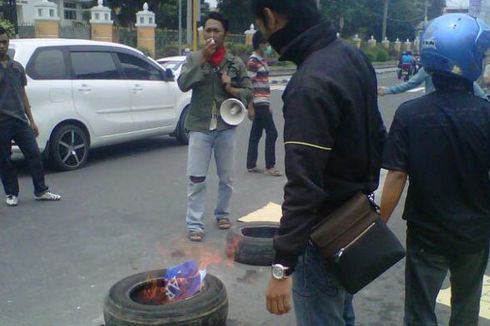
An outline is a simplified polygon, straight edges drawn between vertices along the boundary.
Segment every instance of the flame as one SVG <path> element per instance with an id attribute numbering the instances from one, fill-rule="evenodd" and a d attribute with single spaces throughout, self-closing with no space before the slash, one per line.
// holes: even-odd
<path id="1" fill-rule="evenodd" d="M 137 301 L 150 304 L 163 304 L 168 302 L 169 300 L 166 294 L 165 290 L 165 286 L 162 284 L 163 280 L 154 277 L 149 273 L 145 281 L 150 284 L 137 294 L 138 299 Z"/>

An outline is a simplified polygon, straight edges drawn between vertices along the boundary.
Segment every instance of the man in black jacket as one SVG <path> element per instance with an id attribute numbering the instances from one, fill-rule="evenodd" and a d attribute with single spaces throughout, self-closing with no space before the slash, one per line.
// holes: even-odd
<path id="1" fill-rule="evenodd" d="M 329 22 L 322 20 L 314 0 L 254 0 L 251 5 L 258 27 L 274 49 L 281 54 L 280 60 L 289 60 L 297 64 L 298 70 L 292 77 L 283 94 L 284 136 L 286 157 L 285 165 L 288 181 L 284 190 L 283 215 L 278 234 L 274 237 L 275 259 L 272 269 L 273 274 L 266 293 L 268 310 L 276 315 L 289 312 L 292 287 L 296 316 L 298 325 L 346 325 L 343 316 L 344 302 L 347 296 L 345 289 L 325 266 L 325 260 L 318 249 L 309 242 L 312 227 L 357 192 L 372 193 L 378 186 L 382 147 L 386 132 L 377 105 L 377 84 L 374 70 L 360 51 L 337 38 L 335 30 Z"/>

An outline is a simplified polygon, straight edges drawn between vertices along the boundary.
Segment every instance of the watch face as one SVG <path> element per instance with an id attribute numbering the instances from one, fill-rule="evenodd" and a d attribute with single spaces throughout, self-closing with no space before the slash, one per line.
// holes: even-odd
<path id="1" fill-rule="evenodd" d="M 275 265 L 273 266 L 272 267 L 272 273 L 273 277 L 277 279 L 281 279 L 284 278 L 284 269 L 280 266 Z"/>

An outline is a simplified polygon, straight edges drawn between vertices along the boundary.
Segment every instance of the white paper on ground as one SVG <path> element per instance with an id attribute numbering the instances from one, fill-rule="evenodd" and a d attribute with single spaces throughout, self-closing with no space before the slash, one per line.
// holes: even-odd
<path id="1" fill-rule="evenodd" d="M 271 202 L 268 203 L 268 204 L 261 208 L 242 217 L 238 219 L 238 221 L 245 222 L 275 222 L 279 223 L 282 215 L 281 205 Z"/>

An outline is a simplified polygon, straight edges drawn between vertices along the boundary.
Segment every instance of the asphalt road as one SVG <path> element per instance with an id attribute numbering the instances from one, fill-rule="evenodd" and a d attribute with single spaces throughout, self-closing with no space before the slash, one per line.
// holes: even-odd
<path id="1" fill-rule="evenodd" d="M 0 326 L 97 326 L 103 324 L 102 311 L 104 297 L 112 284 L 125 277 L 135 273 L 172 266 L 187 259 L 212 260 L 207 270 L 221 279 L 226 286 L 229 298 L 228 325 L 295 325 L 293 313 L 280 317 L 273 316 L 266 312 L 264 304 L 264 291 L 269 275 L 269 268 L 230 263 L 226 258 L 224 248 L 226 231 L 217 230 L 211 215 L 216 201 L 217 180 L 213 163 L 208 178 L 207 232 L 205 241 L 199 245 L 186 240 L 185 217 L 186 179 L 185 175 L 186 147 L 180 146 L 171 137 L 158 137 L 92 151 L 87 167 L 76 171 L 61 173 L 48 171 L 47 180 L 53 191 L 63 194 L 63 201 L 56 203 L 40 203 L 33 200 L 31 180 L 23 163 L 19 162 L 21 190 L 19 207 L 11 208 L 0 203 Z M 401 325 L 403 310 L 403 261 L 355 296 L 358 325 Z M 270 177 L 247 173 L 245 167 L 246 150 L 251 123 L 247 121 L 240 125 L 236 158 L 235 192 L 232 200 L 233 220 L 254 211 L 270 202 L 281 203 L 284 177 Z M 404 100 L 422 95 L 421 91 L 402 95 L 379 98 L 384 121 L 390 125 L 396 107 Z M 283 123 L 280 108 L 280 90 L 275 90 L 273 102 L 274 116 L 280 134 L 282 134 Z M 398 209 L 390 225 L 403 241 L 405 228 Z M 277 145 L 277 167 L 284 171 L 282 140 L 280 135 Z M 381 86 L 395 82 L 392 74 L 383 74 L 379 80 Z M 447 324 L 448 308 L 441 305 L 438 310 L 441 322 Z M 263 144 L 262 140 L 258 166 L 263 166 Z M 486 319 L 480 325 L 490 324 Z"/>

